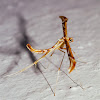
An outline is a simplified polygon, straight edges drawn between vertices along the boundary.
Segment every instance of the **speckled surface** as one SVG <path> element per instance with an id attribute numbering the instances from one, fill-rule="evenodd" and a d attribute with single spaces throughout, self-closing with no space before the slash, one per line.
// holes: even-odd
<path id="1" fill-rule="evenodd" d="M 100 42 L 100 1 L 98 0 L 41 0 L 0 0 L 0 100 L 99 100 L 100 98 Z M 74 43 L 71 43 L 71 47 L 76 53 L 80 58 L 79 60 L 75 55 L 77 63 L 76 68 L 69 76 L 75 81 L 83 86 L 84 90 L 83 90 L 69 79 L 61 70 L 59 77 L 59 80 L 56 91 L 56 96 L 54 96 L 49 87 L 43 76 L 44 75 L 50 84 L 53 90 L 54 90 L 56 82 L 57 69 L 53 64 L 59 67 L 61 59 L 63 55 L 60 51 L 56 51 L 52 57 L 46 56 L 55 64 L 50 63 L 47 59 L 43 59 L 41 62 L 44 66 L 44 67 L 40 64 L 38 64 L 38 68 L 33 67 L 24 72 L 12 77 L 5 77 L 5 76 L 15 72 L 29 65 L 37 59 L 43 55 L 33 54 L 28 51 L 25 45 L 29 42 L 35 49 L 42 49 L 49 48 L 55 44 L 57 40 L 63 36 L 61 21 L 59 18 L 60 15 L 66 16 L 69 20 L 68 21 L 68 36 L 73 37 L 74 39 Z M 66 55 L 62 66 L 62 70 L 63 70 L 68 74 L 69 61 L 66 52 Z M 84 61 L 88 63 L 81 63 L 80 59 Z M 40 69 L 43 74 L 38 70 Z"/>

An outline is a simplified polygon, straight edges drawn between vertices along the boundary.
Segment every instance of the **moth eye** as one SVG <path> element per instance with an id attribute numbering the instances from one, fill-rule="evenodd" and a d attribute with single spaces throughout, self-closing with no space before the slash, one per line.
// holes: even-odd
<path id="1" fill-rule="evenodd" d="M 72 42 L 72 39 L 69 40 Z"/>
<path id="2" fill-rule="evenodd" d="M 69 38 L 69 41 L 72 42 L 73 42 L 73 38 Z"/>

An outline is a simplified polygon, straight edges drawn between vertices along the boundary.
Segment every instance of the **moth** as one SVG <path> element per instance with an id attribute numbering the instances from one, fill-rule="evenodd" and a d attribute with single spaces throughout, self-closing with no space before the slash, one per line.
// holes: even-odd
<path id="1" fill-rule="evenodd" d="M 58 40 L 51 48 L 47 49 L 35 49 L 29 44 L 26 45 L 26 46 L 32 53 L 43 54 L 44 54 L 44 55 L 30 65 L 22 69 L 21 70 L 9 75 L 6 76 L 10 76 L 15 75 L 22 72 L 26 70 L 34 65 L 35 65 L 41 60 L 46 57 L 50 52 L 52 54 L 49 56 L 52 56 L 55 50 L 58 50 L 64 53 L 62 60 L 60 64 L 60 67 L 58 69 L 58 74 L 59 76 L 59 71 L 61 70 L 62 72 L 61 67 L 65 54 L 65 51 L 62 50 L 66 50 L 67 52 L 70 63 L 68 70 L 69 74 L 70 73 L 74 70 L 76 65 L 76 61 L 74 57 L 73 53 L 70 46 L 70 43 L 73 42 L 73 38 L 72 37 L 68 37 L 67 32 L 67 24 L 68 18 L 67 18 L 64 16 L 59 16 L 59 17 L 62 21 L 63 35 L 64 36 L 59 39 Z M 44 77 L 48 84 L 51 89 L 51 90 L 54 94 L 55 96 L 55 93 L 52 89 L 49 83 L 45 77 L 44 76 L 43 74 L 43 78 Z M 72 81 L 83 89 L 83 87 L 82 86 L 78 84 L 74 81 L 63 71 Z M 58 82 L 58 78 L 57 76 L 57 79 L 56 84 Z"/>
<path id="2" fill-rule="evenodd" d="M 63 49 L 68 51 L 67 52 L 70 63 L 69 69 L 68 70 L 70 74 L 75 68 L 76 64 L 76 62 L 72 52 L 70 45 L 70 42 L 73 42 L 73 38 L 72 37 L 68 37 L 67 34 L 67 24 L 68 18 L 67 18 L 64 16 L 59 16 L 60 19 L 61 17 L 62 23 L 63 33 L 63 37 L 58 40 L 55 45 L 54 44 L 51 48 L 47 49 L 39 50 L 32 48 L 33 47 L 29 44 L 26 45 L 29 50 L 34 53 L 43 54 L 44 54 L 41 58 L 36 61 L 30 66 L 28 67 L 30 67 L 35 64 L 37 64 L 40 60 L 46 56 L 51 52 L 54 52 L 55 50 L 59 50 L 65 53 L 66 52 L 62 51 Z M 63 47 L 66 46 L 66 48 Z"/>
<path id="3" fill-rule="evenodd" d="M 64 16 L 59 16 L 59 17 L 62 21 L 63 35 L 63 37 L 59 39 L 58 40 L 51 48 L 47 49 L 35 49 L 29 44 L 26 45 L 26 46 L 31 52 L 40 54 L 44 54 L 44 55 L 30 65 L 13 74 L 9 75 L 6 76 L 9 76 L 20 73 L 26 70 L 34 65 L 35 65 L 42 59 L 48 55 L 48 54 L 55 51 L 55 50 L 59 50 L 64 53 L 65 56 L 65 52 L 62 50 L 67 50 L 67 52 L 70 63 L 68 70 L 70 74 L 75 68 L 76 64 L 76 62 L 72 52 L 70 45 L 70 42 L 73 42 L 73 38 L 72 37 L 68 37 L 67 32 L 67 24 L 68 18 L 67 18 Z M 63 59 L 62 59 L 59 69 L 60 70 L 63 60 Z M 53 53 L 50 55 L 52 56 L 53 54 Z M 65 45 L 65 49 L 64 47 Z M 62 57 L 64 58 L 64 56 Z"/>

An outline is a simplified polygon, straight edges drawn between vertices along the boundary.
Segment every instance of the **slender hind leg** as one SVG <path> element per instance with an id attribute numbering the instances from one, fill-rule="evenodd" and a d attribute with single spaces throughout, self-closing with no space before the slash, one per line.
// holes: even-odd
<path id="1" fill-rule="evenodd" d="M 41 70 L 39 68 L 39 70 L 47 83 L 51 90 L 54 95 L 54 92 L 52 88 L 47 79 Z M 43 63 L 38 62 L 43 66 L 44 67 L 42 64 Z"/>
<path id="2" fill-rule="evenodd" d="M 60 66 L 58 70 L 57 76 L 55 89 L 54 93 L 55 95 L 57 84 L 59 79 L 60 69 L 62 65 L 65 54 L 65 52 L 60 49 L 57 49 L 64 53 L 63 57 L 61 61 Z"/>

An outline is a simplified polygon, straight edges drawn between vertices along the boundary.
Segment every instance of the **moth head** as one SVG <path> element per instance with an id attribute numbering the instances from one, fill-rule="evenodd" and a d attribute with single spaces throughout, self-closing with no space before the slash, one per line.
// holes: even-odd
<path id="1" fill-rule="evenodd" d="M 73 42 L 73 38 L 71 37 L 69 37 L 69 42 Z"/>

